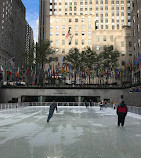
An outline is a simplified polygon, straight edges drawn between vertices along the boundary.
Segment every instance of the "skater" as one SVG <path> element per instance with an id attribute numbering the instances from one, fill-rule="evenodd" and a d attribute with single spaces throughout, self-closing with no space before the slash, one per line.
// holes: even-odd
<path id="1" fill-rule="evenodd" d="M 93 102 L 90 98 L 90 107 L 94 106 L 93 105 Z"/>
<path id="2" fill-rule="evenodd" d="M 55 108 L 57 112 L 57 105 L 54 100 L 50 107 L 49 112 L 48 118 L 47 121 L 48 123 L 49 121 L 53 115 Z"/>
<path id="3" fill-rule="evenodd" d="M 88 104 L 87 100 L 84 101 L 85 103 L 86 108 L 88 108 L 89 104 Z"/>
<path id="4" fill-rule="evenodd" d="M 121 123 L 122 128 L 124 126 L 125 116 L 126 118 L 127 112 L 128 110 L 126 105 L 125 104 L 123 100 L 119 105 L 117 109 L 118 121 L 118 125 L 119 127 Z"/>
<path id="5" fill-rule="evenodd" d="M 100 110 L 102 110 L 103 104 L 101 100 L 99 106 L 100 104 Z"/>

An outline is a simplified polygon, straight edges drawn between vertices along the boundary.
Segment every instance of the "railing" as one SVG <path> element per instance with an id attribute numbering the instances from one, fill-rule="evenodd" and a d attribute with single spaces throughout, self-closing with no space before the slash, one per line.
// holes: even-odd
<path id="1" fill-rule="evenodd" d="M 51 102 L 26 102 L 24 103 L 10 103 L 0 104 L 0 110 L 7 109 L 11 109 L 23 107 L 34 106 L 49 106 L 53 103 Z M 56 102 L 57 104 L 57 106 L 85 106 L 85 102 Z M 141 107 L 130 106 L 126 106 L 128 107 L 128 112 L 129 112 L 141 115 Z M 107 106 L 106 107 L 114 108 L 113 106 L 114 105 L 109 103 L 105 105 Z M 95 102 L 94 103 L 93 101 L 91 106 L 99 106 L 99 103 Z M 88 102 L 88 106 L 90 106 L 90 102 Z M 117 109 L 117 105 L 115 105 L 115 109 L 116 107 Z"/>
<path id="2" fill-rule="evenodd" d="M 21 107 L 32 106 L 49 106 L 53 103 L 51 102 L 26 102 L 24 103 L 10 103 L 0 104 L 0 110 L 5 109 L 17 108 Z M 85 106 L 85 102 L 56 102 L 57 104 L 57 106 Z M 93 102 L 91 106 L 98 106 L 98 103 L 94 102 Z M 90 103 L 88 102 L 89 107 L 90 105 Z"/>

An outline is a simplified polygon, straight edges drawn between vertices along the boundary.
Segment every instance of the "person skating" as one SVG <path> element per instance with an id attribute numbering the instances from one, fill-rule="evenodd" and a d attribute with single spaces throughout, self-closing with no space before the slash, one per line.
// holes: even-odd
<path id="1" fill-rule="evenodd" d="M 87 100 L 84 101 L 85 103 L 86 108 L 88 108 L 89 104 L 87 101 Z"/>
<path id="2" fill-rule="evenodd" d="M 124 102 L 123 100 L 118 106 L 117 110 L 118 120 L 118 125 L 119 127 L 121 123 L 121 126 L 124 126 L 125 117 L 126 117 L 128 109 L 127 108 L 126 104 Z"/>
<path id="3" fill-rule="evenodd" d="M 53 115 L 55 108 L 57 112 L 57 105 L 54 100 L 50 107 L 49 112 L 48 119 L 47 117 L 47 122 L 49 122 L 49 121 Z"/>
<path id="4" fill-rule="evenodd" d="M 100 106 L 100 110 L 102 110 L 103 106 L 103 104 L 101 100 L 99 104 Z"/>

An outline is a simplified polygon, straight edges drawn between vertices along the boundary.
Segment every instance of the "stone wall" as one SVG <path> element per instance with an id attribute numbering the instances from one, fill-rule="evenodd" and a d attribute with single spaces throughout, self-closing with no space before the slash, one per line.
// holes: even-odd
<path id="1" fill-rule="evenodd" d="M 100 96 L 100 98 L 101 100 L 106 99 L 110 99 L 110 101 L 118 102 L 118 104 L 121 100 L 121 95 L 123 95 L 129 91 L 128 89 L 91 89 L 93 88 L 85 89 L 70 88 L 66 89 L 51 89 L 33 88 L 3 88 L 1 89 L 0 90 L 0 102 L 2 103 L 6 103 L 14 98 L 18 98 L 18 102 L 21 102 L 21 96 L 79 96 L 77 97 L 86 96 Z"/>

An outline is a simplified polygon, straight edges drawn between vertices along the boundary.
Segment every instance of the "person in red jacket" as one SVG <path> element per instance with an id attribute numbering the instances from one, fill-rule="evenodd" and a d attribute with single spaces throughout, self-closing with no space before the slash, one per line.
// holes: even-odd
<path id="1" fill-rule="evenodd" d="M 123 100 L 119 105 L 117 109 L 118 121 L 118 126 L 120 126 L 120 123 L 123 127 L 124 125 L 125 117 L 126 117 L 128 109 L 127 108 L 126 104 L 125 104 Z"/>

